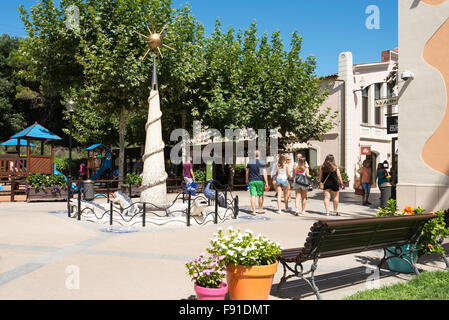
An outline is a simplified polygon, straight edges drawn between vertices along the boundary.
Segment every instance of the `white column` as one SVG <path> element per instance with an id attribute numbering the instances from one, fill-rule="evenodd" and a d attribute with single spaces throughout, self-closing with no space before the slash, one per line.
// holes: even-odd
<path id="1" fill-rule="evenodd" d="M 344 137 L 345 145 L 345 152 L 344 156 L 345 162 L 345 169 L 352 183 L 354 183 L 354 180 L 356 172 L 356 164 L 358 152 L 357 143 L 358 145 L 358 134 L 354 133 L 355 125 L 355 120 L 356 114 L 354 98 L 354 85 L 353 62 L 353 57 L 351 52 L 344 52 L 339 55 L 339 79 L 345 81 L 345 106 L 344 119 L 340 119 L 344 122 L 345 131 L 344 129 L 345 139 Z"/>
<path id="2" fill-rule="evenodd" d="M 371 126 L 375 125 L 375 85 L 373 84 L 369 86 L 368 95 L 368 115 L 369 119 L 368 120 L 368 124 Z"/>

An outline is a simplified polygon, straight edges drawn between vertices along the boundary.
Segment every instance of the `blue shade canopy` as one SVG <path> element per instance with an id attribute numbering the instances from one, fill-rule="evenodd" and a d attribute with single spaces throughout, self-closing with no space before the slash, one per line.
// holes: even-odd
<path id="1" fill-rule="evenodd" d="M 20 142 L 20 146 L 27 146 L 27 141 L 23 139 L 12 139 L 0 144 L 3 146 L 15 146 L 19 145 L 19 140 Z M 34 144 L 30 143 L 30 146 L 34 147 Z"/>
<path id="2" fill-rule="evenodd" d="M 47 140 L 62 140 L 62 138 L 52 133 L 47 129 L 42 126 L 36 122 L 35 124 L 31 126 L 12 136 L 11 139 L 18 138 L 38 139 Z"/>
<path id="3" fill-rule="evenodd" d="M 110 149 L 110 148 L 102 144 L 95 144 L 85 149 L 86 150 L 93 150 L 97 148 L 103 148 L 109 151 Z"/>

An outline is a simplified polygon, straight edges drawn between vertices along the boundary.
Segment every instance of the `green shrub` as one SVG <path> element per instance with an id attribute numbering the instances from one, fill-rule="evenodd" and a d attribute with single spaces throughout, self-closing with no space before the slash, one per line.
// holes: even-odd
<path id="1" fill-rule="evenodd" d="M 196 181 L 199 182 L 204 182 L 206 179 L 206 174 L 205 172 L 201 170 L 198 170 L 194 172 L 195 178 Z"/>
<path id="2" fill-rule="evenodd" d="M 422 231 L 419 241 L 419 250 L 418 254 L 420 255 L 433 253 L 444 254 L 444 250 L 441 244 L 440 240 L 449 236 L 449 226 L 446 226 L 445 217 L 445 212 L 442 210 L 436 212 L 437 217 L 426 223 Z M 400 212 L 396 200 L 390 199 L 384 208 L 379 208 L 378 217 L 413 215 L 417 215 L 425 213 L 425 210 L 420 207 L 414 208 L 408 206 L 401 211 Z"/>
<path id="3" fill-rule="evenodd" d="M 142 178 L 140 175 L 133 173 L 128 173 L 126 176 L 126 178 L 125 185 L 129 187 L 130 185 L 134 185 L 139 186 L 142 184 Z"/>

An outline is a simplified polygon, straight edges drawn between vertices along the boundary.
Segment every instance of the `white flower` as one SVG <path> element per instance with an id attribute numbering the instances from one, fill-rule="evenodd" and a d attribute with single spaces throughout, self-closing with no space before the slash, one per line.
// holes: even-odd
<path id="1" fill-rule="evenodd" d="M 228 255 L 233 256 L 234 256 L 235 252 L 236 251 L 230 250 L 228 251 Z"/>
<path id="2" fill-rule="evenodd" d="M 252 230 L 248 229 L 246 229 L 245 232 L 246 233 L 252 234 L 254 232 Z"/>

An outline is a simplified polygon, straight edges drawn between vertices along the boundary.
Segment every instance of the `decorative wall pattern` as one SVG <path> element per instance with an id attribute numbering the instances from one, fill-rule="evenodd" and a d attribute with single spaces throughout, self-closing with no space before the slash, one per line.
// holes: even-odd
<path id="1" fill-rule="evenodd" d="M 449 106 L 448 102 L 449 92 L 449 37 L 449 18 L 435 33 L 425 46 L 423 54 L 424 60 L 439 71 L 444 79 L 446 91 L 446 111 L 442 121 L 438 129 L 425 144 L 422 153 L 422 157 L 426 164 L 435 170 L 445 175 L 449 176 Z M 446 0 L 421 0 L 430 5 L 437 5 L 442 4 Z"/>

